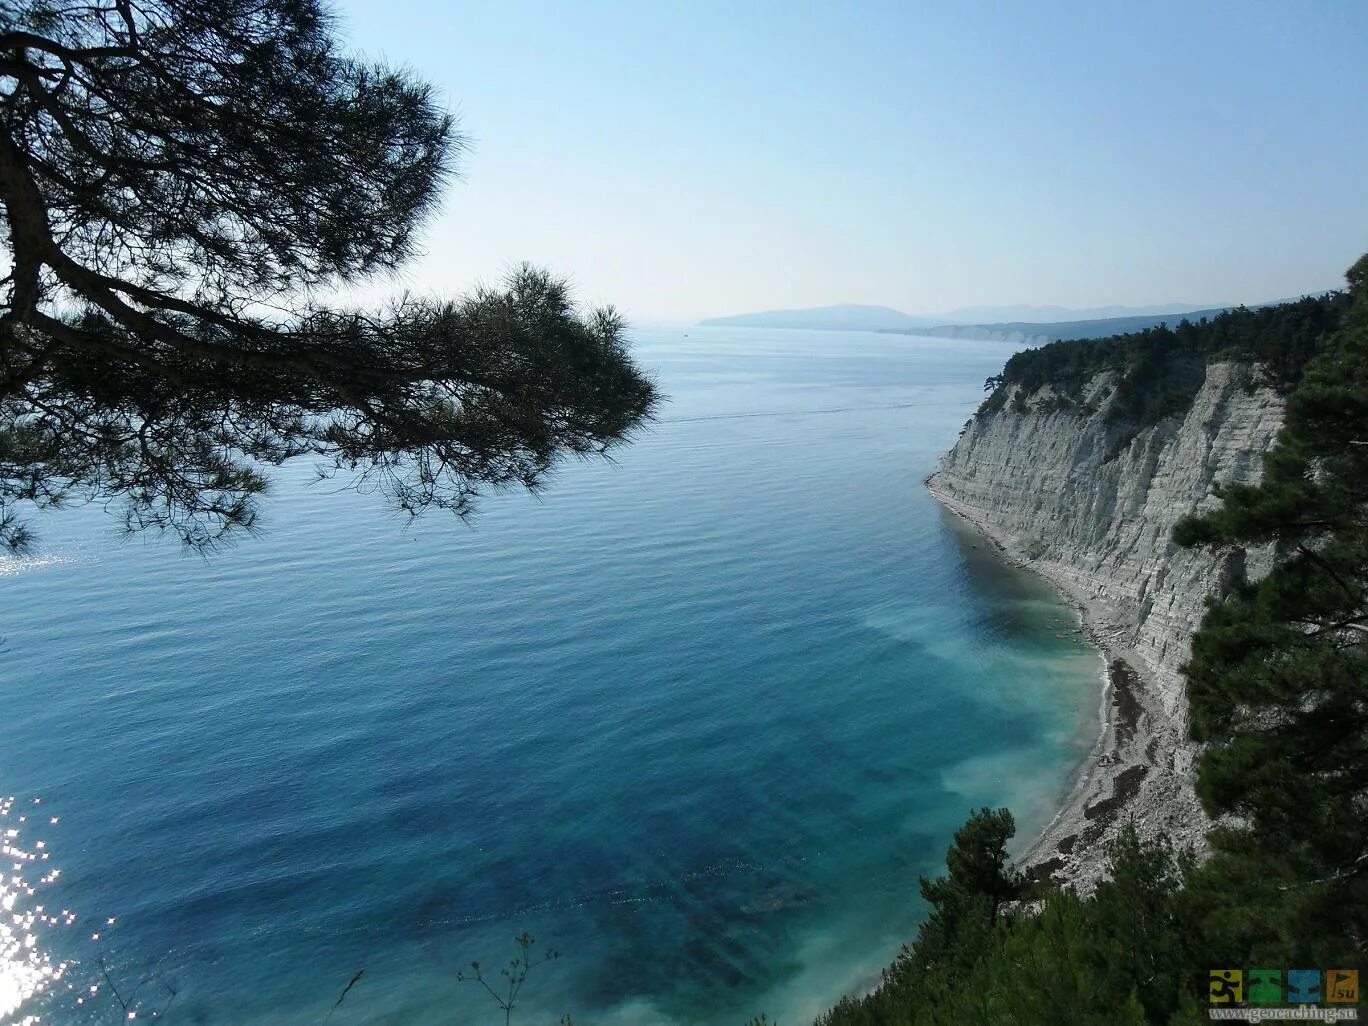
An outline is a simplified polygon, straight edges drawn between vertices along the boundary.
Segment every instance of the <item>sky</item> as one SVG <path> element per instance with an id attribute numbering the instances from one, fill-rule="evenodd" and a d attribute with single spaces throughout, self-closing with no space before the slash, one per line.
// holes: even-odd
<path id="1" fill-rule="evenodd" d="M 527 260 L 569 277 L 583 303 L 616 305 L 635 324 L 664 324 L 763 309 L 869 302 L 927 315 L 963 306 L 1026 303 L 1070 306 L 1254 303 L 1333 288 L 1368 245 L 1368 8 L 1363 0 L 997 3 L 599 0 L 453 3 L 435 0 L 339 0 L 339 32 L 357 52 L 411 69 L 433 83 L 442 102 L 458 114 L 470 147 L 402 287 L 455 296 Z"/>

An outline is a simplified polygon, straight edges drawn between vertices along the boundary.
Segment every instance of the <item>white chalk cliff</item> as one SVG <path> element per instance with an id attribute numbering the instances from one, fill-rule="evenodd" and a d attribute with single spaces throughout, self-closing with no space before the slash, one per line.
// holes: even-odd
<path id="1" fill-rule="evenodd" d="M 1111 660 L 1122 659 L 1136 671 L 1126 695 L 1113 672 L 1110 725 L 1093 755 L 1094 768 L 1079 781 L 1065 809 L 1031 853 L 1062 878 L 1088 883 L 1095 875 L 1101 851 L 1124 819 L 1133 817 L 1146 835 L 1162 830 L 1199 847 L 1203 823 L 1190 785 L 1193 749 L 1186 740 L 1186 706 L 1180 669 L 1210 597 L 1220 595 L 1240 573 L 1257 577 L 1269 567 L 1270 553 L 1258 550 L 1222 554 L 1178 548 L 1170 537 L 1180 517 L 1215 505 L 1214 484 L 1257 481 L 1263 456 L 1281 427 L 1284 402 L 1276 392 L 1257 385 L 1254 367 L 1233 362 L 1207 366 L 1204 380 L 1187 409 L 1140 429 L 1108 419 L 1114 384 L 1112 373 L 1097 374 L 1070 408 L 1055 409 L 1050 388 L 1023 397 L 1027 411 L 1022 413 L 1012 384 L 1001 408 L 975 416 L 928 484 L 939 499 L 997 541 L 1009 555 L 1039 571 L 1079 603 L 1093 635 Z"/>

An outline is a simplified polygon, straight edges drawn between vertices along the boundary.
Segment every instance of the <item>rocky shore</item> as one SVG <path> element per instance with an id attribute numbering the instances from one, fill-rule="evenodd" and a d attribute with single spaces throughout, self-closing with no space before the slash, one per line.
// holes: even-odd
<path id="1" fill-rule="evenodd" d="M 1078 611 L 1085 635 L 1105 656 L 1107 671 L 1101 699 L 1102 729 L 1095 744 L 1068 789 L 1054 818 L 1018 859 L 1031 875 L 1067 883 L 1088 892 L 1103 875 L 1108 845 L 1123 824 L 1133 821 L 1143 836 L 1167 835 L 1175 845 L 1202 851 L 1207 821 L 1192 789 L 1190 769 L 1195 752 L 1182 721 L 1172 715 L 1135 667 L 1139 662 L 1123 640 L 1132 629 L 1106 603 L 1079 590 L 1074 579 L 1052 572 L 1049 566 L 1018 551 L 985 514 L 954 499 L 938 486 L 939 473 L 926 480 L 927 489 L 947 510 L 965 520 L 994 545 L 1007 562 L 1035 571 L 1064 595 Z"/>

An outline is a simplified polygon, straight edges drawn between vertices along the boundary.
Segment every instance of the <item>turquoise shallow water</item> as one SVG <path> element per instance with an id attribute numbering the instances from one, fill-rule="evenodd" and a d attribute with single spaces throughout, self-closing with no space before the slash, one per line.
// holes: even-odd
<path id="1" fill-rule="evenodd" d="M 206 562 L 164 543 L 118 542 L 111 519 L 86 509 L 42 522 L 45 558 L 0 565 L 0 793 L 15 796 L 0 828 L 15 830 L 5 884 L 20 913 L 38 907 L 33 946 L 0 968 L 0 996 L 42 957 L 70 963 L 61 980 L 23 1010 L 53 1024 L 115 1021 L 98 960 L 145 1019 L 176 991 L 165 1022 L 317 1024 L 355 972 L 365 969 L 332 1023 L 494 1022 L 492 1004 L 454 975 L 470 959 L 501 965 L 524 929 L 563 954 L 531 974 L 515 1023 L 737 1023 L 763 1012 L 789 1026 L 868 983 L 917 923 L 916 873 L 936 870 L 951 832 L 976 804 L 1011 804 L 1025 839 L 1042 824 L 1096 732 L 1100 658 L 1073 635 L 1071 614 L 1039 580 L 1001 564 L 920 487 L 1010 351 L 999 344 L 852 333 L 692 329 L 637 332 L 639 355 L 671 398 L 658 423 L 612 464 L 568 464 L 542 498 L 511 494 L 488 501 L 473 527 L 431 516 L 406 529 L 374 498 L 307 485 L 307 468 L 281 472 L 262 535 Z"/>

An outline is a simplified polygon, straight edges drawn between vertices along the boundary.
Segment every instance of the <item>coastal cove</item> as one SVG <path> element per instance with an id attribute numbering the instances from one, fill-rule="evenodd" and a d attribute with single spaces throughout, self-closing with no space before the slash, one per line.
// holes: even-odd
<path id="1" fill-rule="evenodd" d="M 916 874 L 939 872 L 950 833 L 980 804 L 1013 808 L 1020 855 L 1055 816 L 1097 743 L 1105 664 L 1066 598 L 949 515 L 922 485 L 1012 350 L 999 343 L 836 332 L 700 328 L 635 331 L 636 355 L 670 398 L 657 422 L 611 465 L 566 465 L 542 497 L 493 496 L 470 527 L 434 515 L 407 526 L 370 497 L 310 484 L 307 466 L 280 472 L 262 535 L 203 561 L 162 542 L 115 543 L 110 519 L 91 509 L 43 522 L 44 556 L 0 565 L 7 671 L 0 683 L 0 792 L 31 812 L 14 844 L 47 853 L 62 875 L 29 901 L 74 911 L 75 924 L 35 926 L 37 954 L 74 962 L 40 1019 L 53 1026 L 108 1021 L 107 1004 L 75 1005 L 65 984 L 89 985 L 103 955 L 117 978 L 175 985 L 178 1015 L 196 1023 L 317 1023 L 358 969 L 366 970 L 333 1023 L 476 1019 L 488 1006 L 454 974 L 471 959 L 502 966 L 525 929 L 562 957 L 535 970 L 515 1022 L 739 1024 L 754 1014 L 800 1023 L 873 981 L 921 916 Z"/>
<path id="2" fill-rule="evenodd" d="M 1048 824 L 1015 859 L 1031 880 L 1067 881 L 1085 894 L 1105 875 L 1109 843 L 1124 822 L 1138 822 L 1142 829 L 1164 800 L 1174 805 L 1162 827 L 1177 846 L 1203 850 L 1202 830 L 1208 822 L 1192 798 L 1190 779 L 1176 769 L 1177 756 L 1191 750 L 1182 725 L 1154 697 L 1151 684 L 1136 671 L 1131 650 L 1118 642 L 1124 628 L 1116 625 L 1115 614 L 1080 591 L 1073 583 L 1019 551 L 983 513 L 959 503 L 938 486 L 936 474 L 926 481 L 929 492 L 955 517 L 996 549 L 1004 561 L 1035 573 L 1072 603 L 1087 639 L 1103 653 L 1106 669 L 1097 739 Z"/>

